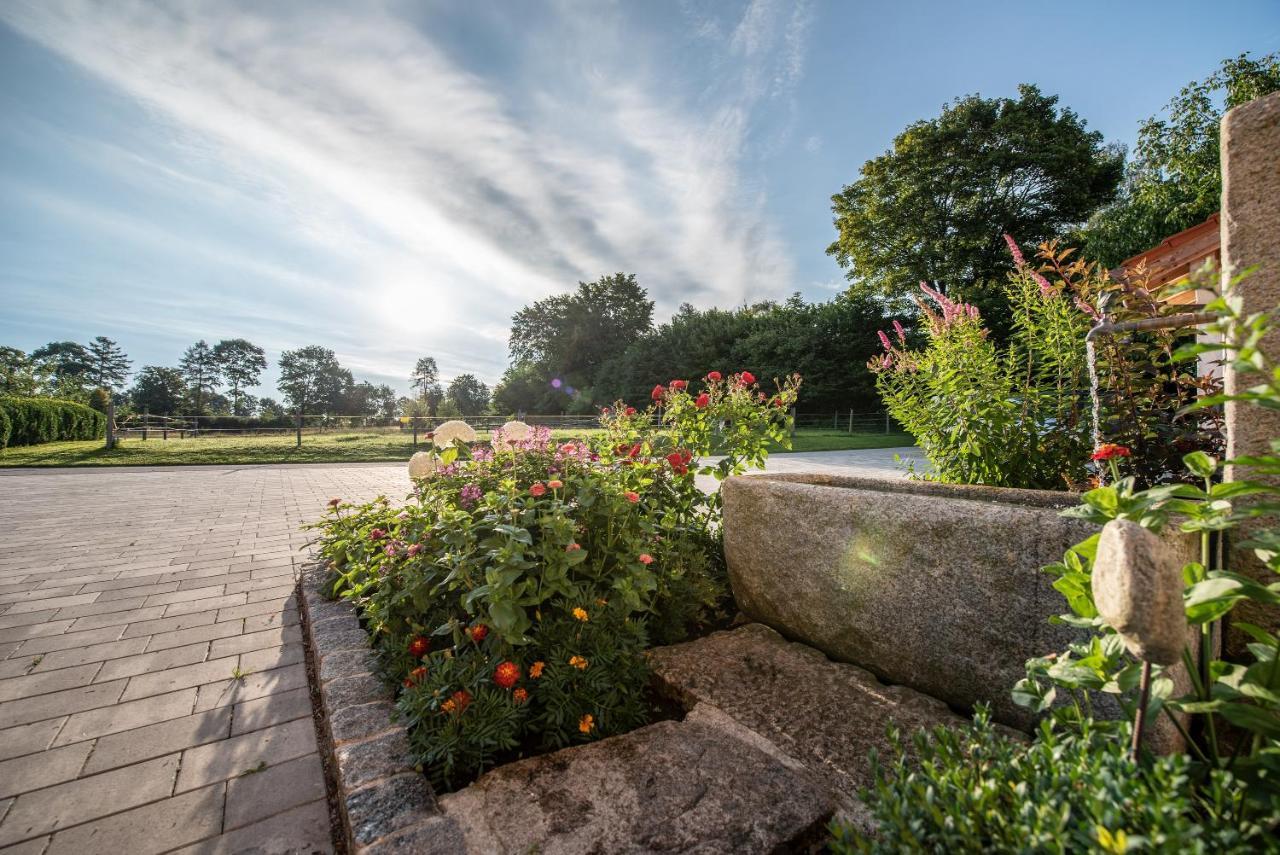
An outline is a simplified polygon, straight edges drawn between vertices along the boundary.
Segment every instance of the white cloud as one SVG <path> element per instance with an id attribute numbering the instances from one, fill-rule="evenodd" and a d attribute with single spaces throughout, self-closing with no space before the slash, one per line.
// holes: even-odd
<path id="1" fill-rule="evenodd" d="M 724 305 L 793 291 L 791 261 L 767 214 L 766 199 L 745 170 L 757 103 L 786 97 L 802 73 L 808 7 L 754 0 L 732 21 L 687 10 L 695 38 L 717 43 L 697 84 L 675 78 L 663 65 L 661 39 L 634 34 L 618 9 L 566 4 L 527 43 L 495 41 L 484 49 L 511 56 L 512 71 L 484 76 L 461 62 L 458 45 L 448 45 L 382 6 L 352 13 L 305 4 L 151 4 L 133 0 L 5 3 L 0 15 L 12 27 L 141 101 L 189 157 L 212 160 L 236 189 L 222 204 L 252 203 L 270 212 L 281 231 L 312 246 L 316 259 L 333 258 L 350 279 L 326 281 L 309 293 L 308 313 L 354 326 L 339 354 L 381 376 L 402 373 L 417 352 L 436 353 L 446 374 L 474 371 L 492 381 L 504 365 L 506 324 L 512 312 L 529 301 L 616 270 L 636 272 L 664 313 L 682 302 Z M 240 265 L 297 286 L 313 274 L 289 274 L 246 256 Z"/>

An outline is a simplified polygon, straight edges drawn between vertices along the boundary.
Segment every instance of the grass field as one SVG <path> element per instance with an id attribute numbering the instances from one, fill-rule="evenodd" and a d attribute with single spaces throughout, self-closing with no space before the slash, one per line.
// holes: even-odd
<path id="1" fill-rule="evenodd" d="M 102 441 L 53 443 L 8 449 L 0 453 L 0 467 L 56 467 L 71 466 L 236 464 L 406 461 L 413 452 L 411 437 L 397 433 L 354 433 L 304 435 L 301 447 L 295 447 L 295 436 L 227 437 L 212 436 L 184 439 L 126 439 L 111 451 L 104 450 Z M 905 446 L 913 444 L 912 438 L 903 434 L 844 434 L 833 431 L 801 430 L 795 434 L 793 451 L 821 451 Z M 587 431 L 564 430 L 553 433 L 559 439 L 581 436 Z"/>

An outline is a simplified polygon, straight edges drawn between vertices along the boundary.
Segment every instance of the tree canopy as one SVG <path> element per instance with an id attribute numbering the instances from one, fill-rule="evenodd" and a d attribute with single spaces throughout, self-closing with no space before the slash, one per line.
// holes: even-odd
<path id="1" fill-rule="evenodd" d="M 115 341 L 104 336 L 96 336 L 87 347 L 88 361 L 85 377 L 97 388 L 104 388 L 112 390 L 124 386 L 128 378 L 131 362 Z"/>
<path id="2" fill-rule="evenodd" d="M 222 384 L 221 371 L 212 347 L 202 339 L 187 349 L 179 362 L 180 369 L 187 382 L 194 400 L 195 415 L 202 415 L 205 411 L 205 405 L 210 397 Z"/>
<path id="3" fill-rule="evenodd" d="M 213 348 L 213 356 L 221 376 L 229 388 L 232 402 L 232 410 L 234 415 L 245 415 L 247 409 L 244 388 L 258 384 L 262 372 L 268 366 L 263 349 L 242 338 L 220 340 Z"/>
<path id="4" fill-rule="evenodd" d="M 428 413 L 432 413 L 443 398 L 444 392 L 440 382 L 438 365 L 433 357 L 428 356 L 419 358 L 410 376 L 410 384 L 417 394 L 418 398 L 426 403 Z"/>
<path id="5" fill-rule="evenodd" d="M 859 179 L 831 198 L 838 237 L 827 250 L 847 272 L 853 291 L 901 298 L 914 293 L 921 280 L 1008 314 L 999 294 L 1010 264 L 1001 234 L 1008 232 L 1026 246 L 1050 239 L 1084 222 L 1097 208 L 1113 199 L 1123 171 L 1123 151 L 1104 145 L 1101 133 L 1086 130 L 1085 121 L 1034 86 L 1023 84 L 1017 99 L 968 96 L 946 105 L 939 117 L 913 123 L 894 139 L 892 150 L 863 164 Z"/>
<path id="6" fill-rule="evenodd" d="M 1254 60 L 1247 53 L 1224 61 L 1219 69 L 1205 79 L 1187 84 L 1167 106 L 1164 117 L 1151 117 L 1140 125 L 1137 144 L 1127 167 L 1120 199 L 1096 213 L 1081 234 L 1085 256 L 1111 267 L 1158 244 L 1162 239 L 1204 221 L 1219 209 L 1221 196 L 1220 125 L 1224 111 L 1280 89 L 1280 53 L 1272 53 Z"/>
<path id="7" fill-rule="evenodd" d="M 134 409 L 156 415 L 171 416 L 182 412 L 185 408 L 187 392 L 186 380 L 182 371 L 176 368 L 157 366 L 145 366 L 137 374 L 130 395 Z"/>
<path id="8" fill-rule="evenodd" d="M 446 398 L 457 410 L 461 416 L 474 416 L 483 413 L 489 406 L 490 396 L 488 387 L 472 374 L 467 373 L 455 377 L 448 387 L 446 393 Z"/>
<path id="9" fill-rule="evenodd" d="M 350 372 L 342 368 L 332 350 L 315 344 L 282 353 L 279 364 L 280 372 L 278 388 L 291 412 L 306 414 L 317 409 L 328 412 L 337 412 L 342 395 L 353 382 Z"/>

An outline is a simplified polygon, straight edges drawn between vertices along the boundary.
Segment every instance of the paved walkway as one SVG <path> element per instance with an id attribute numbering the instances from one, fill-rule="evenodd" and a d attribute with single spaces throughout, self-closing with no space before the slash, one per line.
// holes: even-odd
<path id="1" fill-rule="evenodd" d="M 330 849 L 328 813 L 293 594 L 295 575 L 307 552 L 301 523 L 318 518 L 328 498 L 402 497 L 410 487 L 403 464 L 365 464 L 97 470 L 0 470 L 0 853 L 206 853 Z M 895 474 L 891 450 L 775 455 L 769 468 Z"/>

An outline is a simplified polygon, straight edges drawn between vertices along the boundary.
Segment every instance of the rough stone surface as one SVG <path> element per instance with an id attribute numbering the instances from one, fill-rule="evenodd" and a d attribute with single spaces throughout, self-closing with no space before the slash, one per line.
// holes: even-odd
<path id="1" fill-rule="evenodd" d="M 339 779 L 344 788 L 351 790 L 393 774 L 412 770 L 409 755 L 410 751 L 407 737 L 403 729 L 397 728 L 380 737 L 339 747 L 335 752 Z"/>
<path id="2" fill-rule="evenodd" d="M 1129 650 L 1135 657 L 1158 664 L 1169 665 L 1179 662 L 1186 642 L 1188 626 L 1182 596 L 1184 585 L 1181 571 L 1182 563 L 1169 553 L 1166 543 L 1159 537 L 1135 522 L 1117 519 L 1106 524 L 1102 531 L 1092 571 L 1092 590 L 1100 616 L 1119 632 Z"/>
<path id="3" fill-rule="evenodd" d="M 427 819 L 436 812 L 435 798 L 427 781 L 421 774 L 411 771 L 344 794 L 343 804 L 350 826 L 352 843 L 357 851 L 379 839 Z"/>
<path id="4" fill-rule="evenodd" d="M 988 701 L 997 721 L 1026 730 L 1033 716 L 1012 702 L 1008 688 L 1023 676 L 1026 659 L 1064 648 L 1079 632 L 1047 622 L 1067 607 L 1041 568 L 1096 531 L 1092 523 L 1060 517 L 1059 510 L 1077 503 L 1071 494 L 814 475 L 732 477 L 724 485 L 726 550 L 730 579 L 739 607 L 749 617 L 843 661 L 859 664 L 889 682 L 909 686 L 961 709 Z M 1176 555 L 1195 548 L 1190 541 L 1179 540 Z"/>
<path id="5" fill-rule="evenodd" d="M 767 853 L 817 840 L 837 804 L 816 776 L 709 707 L 695 709 L 683 722 L 663 721 L 620 736 L 498 768 L 465 789 L 440 799 L 446 817 L 458 823 L 469 852 L 537 852 L 549 855 L 607 852 Z"/>
<path id="6" fill-rule="evenodd" d="M 1221 148 L 1223 187 L 1220 226 L 1222 267 L 1226 276 L 1255 265 L 1259 268 L 1241 283 L 1238 292 L 1244 313 L 1269 312 L 1280 304 L 1280 200 L 1280 93 L 1274 93 L 1227 111 L 1221 123 Z M 1226 458 L 1270 453 L 1270 441 L 1280 436 L 1280 412 L 1241 402 L 1228 401 L 1225 406 L 1225 422 L 1228 440 Z M 1234 548 L 1230 558 L 1232 569 L 1268 583 L 1275 578 L 1248 548 Z M 1280 624 L 1280 608 L 1241 603 L 1231 617 L 1275 629 Z M 1226 394 L 1236 393 L 1258 382 L 1252 376 L 1227 369 L 1224 378 Z M 1259 345 L 1272 361 L 1280 361 L 1280 331 L 1274 330 Z M 1250 533 L 1274 523 L 1266 517 L 1244 522 L 1235 543 L 1247 542 Z M 1229 631 L 1225 641 L 1229 653 L 1240 653 L 1250 639 L 1242 633 Z M 1256 477 L 1250 471 L 1229 466 L 1227 480 Z"/>
<path id="7" fill-rule="evenodd" d="M 851 664 L 832 662 L 816 649 L 786 640 L 763 624 L 751 624 L 686 643 L 651 650 L 649 658 L 661 691 L 689 708 L 708 703 L 818 773 L 850 810 L 856 810 L 856 791 L 871 784 L 867 753 L 874 748 L 884 755 L 890 751 L 885 728 L 892 722 L 905 734 L 939 725 L 959 726 L 967 723 L 941 702 L 902 686 L 886 686 L 867 671 Z"/>

